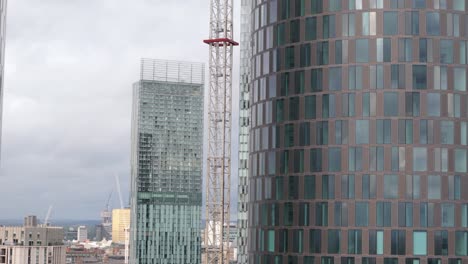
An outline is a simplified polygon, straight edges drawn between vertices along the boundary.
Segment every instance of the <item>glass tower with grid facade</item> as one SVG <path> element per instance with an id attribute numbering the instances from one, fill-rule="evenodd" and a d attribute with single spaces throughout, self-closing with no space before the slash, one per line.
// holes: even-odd
<path id="1" fill-rule="evenodd" d="M 131 178 L 131 213 L 130 264 L 160 264 L 201 264 L 201 244 L 200 231 L 201 227 L 202 181 L 203 110 L 204 82 L 204 65 L 200 63 L 193 63 L 142 59 L 141 65 L 141 77 L 139 82 L 135 83 L 133 92 Z"/>
<path id="2" fill-rule="evenodd" d="M 7 0 L 0 0 L 0 142 L 1 140 L 2 122 L 3 110 L 4 78 L 5 55 L 5 50 L 6 28 L 6 16 L 7 4 Z"/>
<path id="3" fill-rule="evenodd" d="M 464 0 L 254 0 L 251 7 L 253 55 L 252 68 L 249 216 L 249 263 L 332 264 L 468 264 L 468 176 L 467 172 L 468 116 L 467 71 L 468 3 Z"/>

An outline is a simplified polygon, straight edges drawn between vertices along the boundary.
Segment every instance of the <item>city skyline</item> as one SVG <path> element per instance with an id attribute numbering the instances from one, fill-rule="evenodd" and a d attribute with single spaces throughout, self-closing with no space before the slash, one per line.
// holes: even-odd
<path id="1" fill-rule="evenodd" d="M 110 192 L 114 189 L 111 203 L 115 208 L 119 205 L 115 189 L 114 173 L 120 176 L 125 205 L 129 200 L 130 168 L 129 164 L 131 93 L 129 87 L 138 75 L 140 57 L 145 57 L 208 62 L 208 52 L 201 40 L 207 36 L 208 11 L 209 1 L 203 6 L 197 1 L 184 1 L 184 8 L 192 11 L 186 15 L 194 18 L 192 23 L 184 23 L 169 15 L 179 11 L 180 4 L 175 2 L 153 3 L 145 1 L 133 1 L 115 5 L 115 1 L 101 0 L 92 4 L 68 3 L 50 0 L 40 3 L 29 0 L 9 1 L 8 20 L 3 125 L 2 155 L 0 177 L 0 185 L 9 184 L 14 187 L 6 191 L 5 195 L 16 198 L 15 205 L 1 204 L 2 218 L 19 219 L 25 214 L 36 214 L 39 218 L 44 217 L 49 206 L 53 204 L 52 219 L 98 219 Z M 233 109 L 237 109 L 238 85 L 237 66 L 235 66 L 233 86 Z M 158 34 L 174 39 L 185 39 L 173 43 L 161 42 Z M 130 18 L 122 22 L 117 16 L 124 12 Z M 233 172 L 237 172 L 237 159 L 233 159 Z M 233 135 L 237 134 L 237 122 L 233 122 Z M 161 25 L 170 23 L 172 31 Z M 236 14 L 240 9 L 240 1 L 235 8 Z M 234 61 L 238 66 L 238 50 Z M 232 150 L 236 158 L 237 147 Z M 233 142 L 237 142 L 237 136 L 233 136 Z M 240 31 L 236 24 L 235 33 Z"/>

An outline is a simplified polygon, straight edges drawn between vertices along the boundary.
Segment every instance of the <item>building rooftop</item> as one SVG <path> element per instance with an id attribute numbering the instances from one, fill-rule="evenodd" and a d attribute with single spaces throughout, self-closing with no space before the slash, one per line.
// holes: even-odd
<path id="1" fill-rule="evenodd" d="M 178 61 L 164 60 L 150 59 L 142 58 L 141 61 L 141 75 L 139 79 L 149 81 L 174 82 L 180 83 L 195 84 L 204 84 L 204 63 Z"/>

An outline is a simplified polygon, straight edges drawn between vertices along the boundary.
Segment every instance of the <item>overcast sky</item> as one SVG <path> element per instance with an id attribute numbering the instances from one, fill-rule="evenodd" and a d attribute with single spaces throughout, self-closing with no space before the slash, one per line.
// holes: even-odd
<path id="1" fill-rule="evenodd" d="M 208 36 L 208 22 L 209 0 L 9 0 L 8 7 L 2 147 L 0 183 L 1 188 L 0 219 L 20 218 L 27 214 L 35 214 L 42 219 L 46 213 L 49 205 L 53 205 L 52 219 L 98 219 L 110 192 L 115 190 L 111 203 L 114 208 L 119 206 L 115 188 L 114 174 L 118 174 L 121 180 L 124 202 L 128 202 L 129 188 L 131 85 L 138 80 L 140 57 L 151 58 L 208 62 L 208 48 L 201 41 Z M 238 90 L 236 69 L 234 87 L 234 109 L 238 108 L 237 98 Z M 240 1 L 236 1 L 236 15 L 240 7 Z M 237 20 L 235 31 L 238 36 L 239 29 Z M 234 69 L 238 68 L 237 52 Z M 232 162 L 237 165 L 237 154 Z M 234 126 L 238 122 L 234 114 Z M 231 193 L 237 194 L 236 187 Z"/>

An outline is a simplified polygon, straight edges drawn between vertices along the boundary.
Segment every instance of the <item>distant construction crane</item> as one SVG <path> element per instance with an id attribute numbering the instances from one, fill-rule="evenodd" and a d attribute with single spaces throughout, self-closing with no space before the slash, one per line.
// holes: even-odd
<path id="1" fill-rule="evenodd" d="M 112 196 L 113 191 L 111 189 L 111 191 L 106 202 L 105 208 L 104 209 L 101 213 L 101 217 L 103 220 L 103 224 L 110 224 L 111 222 L 112 212 L 110 210 L 110 200 Z"/>
<path id="2" fill-rule="evenodd" d="M 50 205 L 47 212 L 46 216 L 43 223 L 44 226 L 49 226 L 50 224 L 49 222 L 53 206 L 51 205 Z"/>
<path id="3" fill-rule="evenodd" d="M 116 186 L 119 198 L 120 205 L 120 209 L 124 209 L 124 205 L 121 191 L 120 180 L 117 174 L 115 174 Z"/>
<path id="4" fill-rule="evenodd" d="M 229 239 L 230 215 L 231 145 L 232 111 L 232 79 L 233 57 L 233 47 L 239 44 L 233 40 L 233 0 L 211 0 L 210 7 L 210 36 L 204 42 L 209 45 L 209 91 L 208 114 L 209 129 L 208 134 L 208 152 L 206 168 L 207 172 L 206 181 L 206 224 L 205 241 L 206 263 L 211 264 L 229 264 Z"/>

